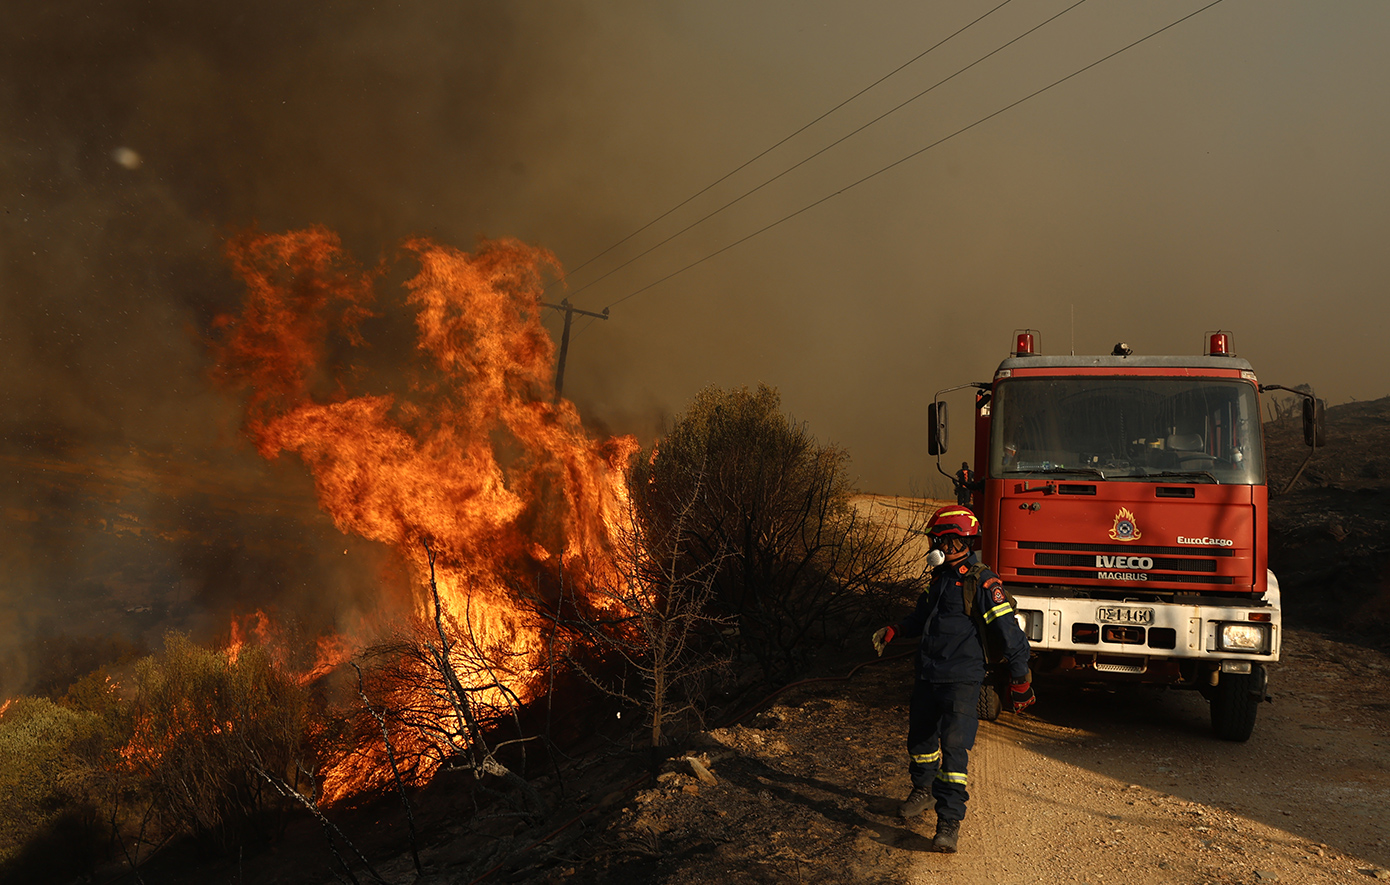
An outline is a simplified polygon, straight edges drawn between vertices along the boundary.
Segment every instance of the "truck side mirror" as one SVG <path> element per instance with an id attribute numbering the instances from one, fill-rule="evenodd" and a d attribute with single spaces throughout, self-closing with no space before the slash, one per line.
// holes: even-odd
<path id="1" fill-rule="evenodd" d="M 1312 447 L 1320 447 L 1325 445 L 1325 422 L 1324 417 L 1325 401 L 1314 397 L 1303 397 L 1303 431 L 1306 444 Z"/>
<path id="2" fill-rule="evenodd" d="M 946 452 L 948 447 L 947 406 L 946 402 L 933 402 L 928 407 L 928 418 L 929 428 L 928 451 L 930 455 L 937 456 Z"/>

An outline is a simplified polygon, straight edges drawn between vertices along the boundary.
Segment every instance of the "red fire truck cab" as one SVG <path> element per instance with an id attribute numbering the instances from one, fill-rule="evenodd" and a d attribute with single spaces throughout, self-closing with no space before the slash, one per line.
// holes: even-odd
<path id="1" fill-rule="evenodd" d="M 1267 568 L 1267 491 L 1260 407 L 1261 388 L 1250 363 L 1231 354 L 1229 333 L 1213 333 L 1206 353 L 1198 356 L 1139 356 L 1122 344 L 1105 356 L 1045 355 L 1035 352 L 1036 332 L 1018 332 L 1014 353 L 1000 364 L 991 383 L 975 385 L 975 467 L 972 507 L 983 525 L 980 558 L 1000 575 L 1018 602 L 1017 617 L 1032 645 L 1034 674 L 1101 682 L 1140 682 L 1199 690 L 1210 702 L 1213 730 L 1224 739 L 1245 740 L 1251 735 L 1259 703 L 1266 698 L 1267 666 L 1279 659 L 1282 622 L 1278 581 Z M 931 454 L 940 455 L 946 448 L 945 405 L 938 396 L 929 411 Z"/>

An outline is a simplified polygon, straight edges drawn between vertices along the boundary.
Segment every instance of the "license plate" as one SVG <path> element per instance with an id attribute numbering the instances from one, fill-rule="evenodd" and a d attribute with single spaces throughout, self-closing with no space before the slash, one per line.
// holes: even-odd
<path id="1" fill-rule="evenodd" d="M 1155 615 L 1154 610 L 1150 608 L 1136 608 L 1112 606 L 1098 607 L 1096 617 L 1098 622 L 1149 625 L 1153 623 Z"/>

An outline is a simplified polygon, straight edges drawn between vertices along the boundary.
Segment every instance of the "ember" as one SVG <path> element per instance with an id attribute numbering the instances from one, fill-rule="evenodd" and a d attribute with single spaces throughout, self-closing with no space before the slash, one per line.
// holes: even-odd
<path id="1" fill-rule="evenodd" d="M 367 347 L 361 329 L 373 313 L 375 272 L 358 269 L 346 258 L 335 235 L 321 228 L 278 235 L 252 234 L 234 240 L 228 254 L 248 289 L 242 314 L 219 320 L 218 378 L 248 392 L 245 428 L 265 458 L 293 451 L 312 470 L 320 505 L 340 529 L 393 546 L 408 563 L 414 580 L 413 615 L 420 624 L 440 624 L 440 646 L 458 675 L 520 703 L 533 697 L 543 657 L 543 632 L 517 601 L 516 589 L 563 582 L 579 591 L 610 575 L 614 534 L 628 516 L 622 468 L 638 447 L 633 439 L 590 440 L 572 403 L 554 397 L 554 345 L 540 323 L 543 274 L 560 272 L 552 254 L 511 240 L 485 242 L 472 254 L 418 239 L 405 245 L 420 271 L 404 285 L 417 332 L 413 364 L 398 371 L 405 384 L 363 370 L 350 358 Z M 328 774 L 328 797 L 348 794 L 373 780 L 360 755 Z M 327 671 L 355 650 L 342 638 L 321 639 L 319 660 L 304 679 Z M 416 682 L 414 707 L 443 718 L 452 715 L 448 704 Z M 415 770 L 417 779 L 428 776 L 440 761 L 437 753 Z M 474 673 L 456 658 L 471 653 L 485 663 Z M 227 653 L 236 655 L 244 638 L 239 626 Z M 261 636 L 268 629 L 262 614 L 251 628 Z M 432 587 L 444 616 L 436 621 Z"/>

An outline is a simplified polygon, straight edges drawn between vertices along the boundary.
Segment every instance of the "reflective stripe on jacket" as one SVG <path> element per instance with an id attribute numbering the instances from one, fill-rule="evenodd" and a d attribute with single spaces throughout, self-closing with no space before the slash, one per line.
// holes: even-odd
<path id="1" fill-rule="evenodd" d="M 986 672 L 983 639 L 973 618 L 966 612 L 963 587 L 970 568 L 968 561 L 954 567 L 940 566 L 926 591 L 920 596 L 914 611 L 901 621 L 896 629 L 906 637 L 922 636 L 916 663 L 917 679 L 931 682 L 982 682 Z M 980 575 L 975 593 L 974 609 L 983 613 L 987 630 L 993 632 L 1008 662 L 1010 678 L 1020 680 L 1026 678 L 1031 650 L 1008 602 L 990 588 L 1000 587 L 998 576 L 985 568 Z"/>

